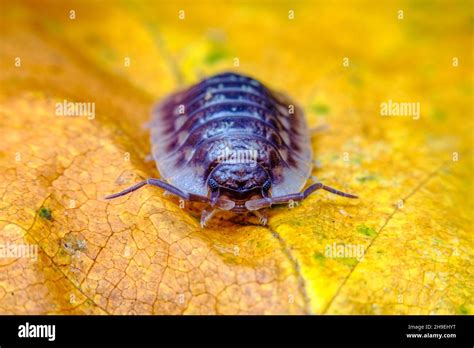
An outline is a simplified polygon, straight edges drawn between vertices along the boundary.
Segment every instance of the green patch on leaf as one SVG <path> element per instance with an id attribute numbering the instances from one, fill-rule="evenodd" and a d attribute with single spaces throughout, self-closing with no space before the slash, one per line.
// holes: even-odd
<path id="1" fill-rule="evenodd" d="M 431 116 L 434 120 L 439 121 L 444 121 L 446 118 L 446 114 L 443 110 L 437 109 L 436 109 L 432 112 Z"/>
<path id="2" fill-rule="evenodd" d="M 219 46 L 214 46 L 209 52 L 205 58 L 205 62 L 209 65 L 213 65 L 229 56 L 227 52 L 223 47 Z"/>
<path id="3" fill-rule="evenodd" d="M 325 115 L 329 113 L 329 109 L 330 110 L 328 105 L 320 103 L 316 103 L 310 106 L 311 111 L 317 114 L 318 115 Z"/>
<path id="4" fill-rule="evenodd" d="M 364 225 L 358 225 L 356 228 L 356 230 L 357 232 L 367 236 L 372 237 L 376 235 L 376 231 L 372 228 L 368 227 Z"/>
<path id="5" fill-rule="evenodd" d="M 346 265 L 352 268 L 356 266 L 358 262 L 357 258 L 338 258 L 337 260 Z"/>
<path id="6" fill-rule="evenodd" d="M 318 252 L 314 252 L 313 256 L 314 260 L 315 260 L 320 263 L 324 263 L 326 258 L 322 253 Z"/>
<path id="7" fill-rule="evenodd" d="M 374 181 L 378 179 L 377 175 L 373 174 L 365 174 L 367 175 L 362 175 L 357 177 L 356 180 L 360 182 L 360 183 L 364 183 L 368 181 Z"/>
<path id="8" fill-rule="evenodd" d="M 463 305 L 461 305 L 461 306 L 457 308 L 456 313 L 459 314 L 465 315 L 469 314 L 469 310 Z"/>
<path id="9" fill-rule="evenodd" d="M 51 209 L 43 206 L 39 210 L 39 216 L 44 219 L 50 220 L 51 222 L 52 218 L 52 213 Z"/>

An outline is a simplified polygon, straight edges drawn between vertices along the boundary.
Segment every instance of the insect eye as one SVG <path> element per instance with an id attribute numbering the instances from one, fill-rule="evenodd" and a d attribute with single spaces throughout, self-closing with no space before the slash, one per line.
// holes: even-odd
<path id="1" fill-rule="evenodd" d="M 219 186 L 217 182 L 212 178 L 210 178 L 208 182 L 208 184 L 212 192 L 218 191 L 217 190 Z"/>
<path id="2" fill-rule="evenodd" d="M 268 191 L 269 190 L 271 186 L 271 182 L 270 180 L 266 180 L 262 187 L 265 191 Z"/>

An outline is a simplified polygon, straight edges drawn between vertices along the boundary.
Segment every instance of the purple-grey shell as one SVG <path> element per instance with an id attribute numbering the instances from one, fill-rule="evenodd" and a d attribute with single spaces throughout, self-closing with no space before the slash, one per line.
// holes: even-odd
<path id="1" fill-rule="evenodd" d="M 299 192 L 304 186 L 310 174 L 312 153 L 308 129 L 302 110 L 284 95 L 270 90 L 261 83 L 252 78 L 234 73 L 224 73 L 208 78 L 185 90 L 169 96 L 154 109 L 152 122 L 150 123 L 152 147 L 152 154 L 162 178 L 183 191 L 207 196 L 208 190 L 206 183 L 210 172 L 219 162 L 219 156 L 226 147 L 243 150 L 258 151 L 257 161 L 270 175 L 272 182 L 272 196 L 279 196 Z M 295 111 L 290 114 L 291 107 Z"/>

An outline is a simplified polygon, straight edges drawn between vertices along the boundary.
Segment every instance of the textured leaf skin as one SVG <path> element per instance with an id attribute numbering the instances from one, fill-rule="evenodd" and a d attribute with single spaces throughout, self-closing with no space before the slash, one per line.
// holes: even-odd
<path id="1" fill-rule="evenodd" d="M 2 1 L 0 15 L 0 131 L 0 243 L 39 245 L 38 258 L 0 258 L 0 313 L 121 314 L 277 314 L 327 313 L 332 314 L 472 314 L 474 297 L 472 220 L 473 204 L 472 169 L 472 7 L 469 2 L 444 1 L 428 4 L 358 2 L 347 4 L 315 2 L 260 4 L 249 8 L 248 3 L 117 3 L 44 1 L 40 2 Z M 313 153 L 321 166 L 312 173 L 326 184 L 359 194 L 357 202 L 319 192 L 292 209 L 282 207 L 271 210 L 268 229 L 257 225 L 257 220 L 222 214 L 204 230 L 199 227 L 198 205 L 181 208 L 176 200 L 151 187 L 109 203 L 100 198 L 143 178 L 158 175 L 153 163 L 144 161 L 150 150 L 149 133 L 141 126 L 148 121 L 153 102 L 210 74 L 234 69 L 252 75 L 276 90 L 285 91 L 304 108 L 310 126 L 328 123 L 331 129 L 313 140 Z M 388 100 L 421 102 L 421 117 L 380 117 L 380 103 Z M 95 101 L 96 118 L 55 116 L 55 103 L 64 101 Z M 327 257 L 327 248 L 335 243 L 365 246 L 364 259 Z M 404 8 L 405 20 L 396 19 L 398 9 Z M 186 10 L 186 20 L 178 20 L 178 10 Z M 288 20 L 288 9 L 295 10 L 295 20 Z M 76 19 L 69 19 L 69 10 L 76 10 Z M 343 67 L 343 57 L 349 58 L 349 66 Z M 235 57 L 239 58 L 240 67 L 233 67 Z M 459 59 L 459 66 L 453 66 L 453 56 Z M 21 67 L 15 66 L 15 58 L 21 58 Z M 123 66 L 129 56 L 130 66 Z"/>

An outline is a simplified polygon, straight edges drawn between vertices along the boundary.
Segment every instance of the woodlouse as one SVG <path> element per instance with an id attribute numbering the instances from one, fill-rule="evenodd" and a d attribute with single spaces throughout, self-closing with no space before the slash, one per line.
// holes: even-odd
<path id="1" fill-rule="evenodd" d="M 353 198 L 357 196 L 342 192 L 321 183 L 316 183 L 301 191 L 310 175 L 312 167 L 312 153 L 308 128 L 302 110 L 285 95 L 271 90 L 253 78 L 234 73 L 224 73 L 210 77 L 187 89 L 170 95 L 154 109 L 150 126 L 151 132 L 152 154 L 163 180 L 151 178 L 105 198 L 110 199 L 128 194 L 148 184 L 157 186 L 186 200 L 207 203 L 212 207 L 212 211 L 202 210 L 201 221 L 203 227 L 217 209 L 241 213 L 252 211 L 264 225 L 267 220 L 266 213 L 258 211 L 274 204 L 283 204 L 293 201 L 300 201 L 316 190 L 321 189 L 346 197 Z"/>

